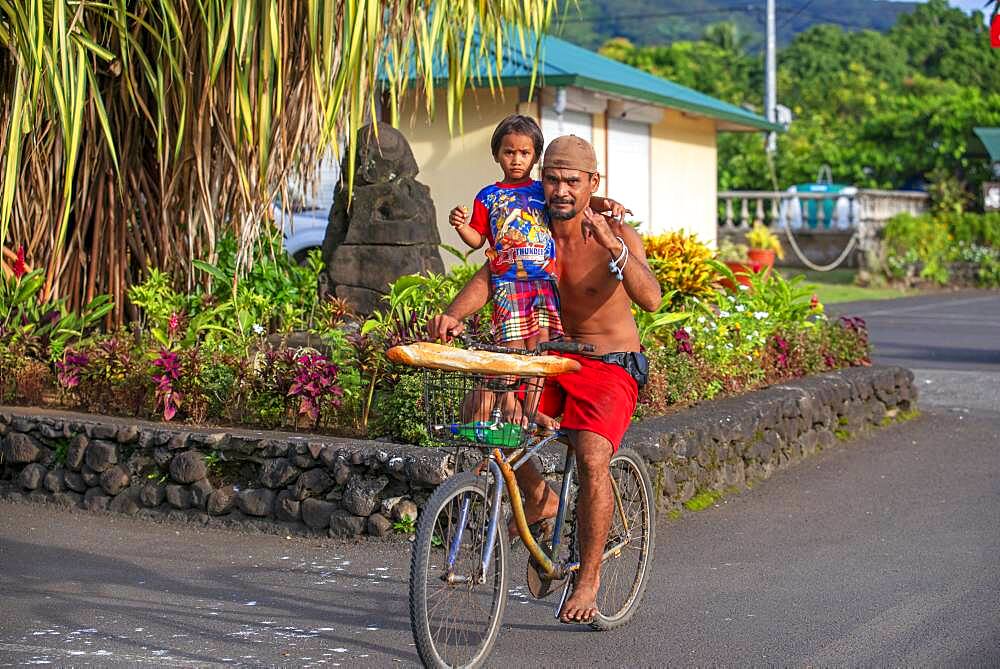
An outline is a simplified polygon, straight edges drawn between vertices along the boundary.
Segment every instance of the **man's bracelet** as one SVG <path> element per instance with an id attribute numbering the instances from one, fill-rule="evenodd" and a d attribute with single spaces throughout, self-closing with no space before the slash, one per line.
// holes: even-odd
<path id="1" fill-rule="evenodd" d="M 608 264 L 610 273 L 620 281 L 623 281 L 623 271 L 629 259 L 629 250 L 627 245 L 621 237 L 615 237 L 622 244 L 622 250 L 618 258 L 613 260 L 610 260 Z"/>

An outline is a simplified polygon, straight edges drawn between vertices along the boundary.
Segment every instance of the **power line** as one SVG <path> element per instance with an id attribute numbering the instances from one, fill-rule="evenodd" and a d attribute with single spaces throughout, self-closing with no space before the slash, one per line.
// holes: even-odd
<path id="1" fill-rule="evenodd" d="M 778 27 L 779 29 L 783 27 L 789 23 L 802 13 L 806 9 L 815 1 L 813 0 L 806 0 L 796 11 L 785 19 Z"/>
<path id="2" fill-rule="evenodd" d="M 610 16 L 606 14 L 587 16 L 567 16 L 561 19 L 558 23 L 588 23 L 603 20 L 619 21 L 632 20 L 644 20 L 652 18 L 661 18 L 710 14 L 745 12 L 747 13 L 759 11 L 758 8 L 744 2 L 737 5 L 712 9 L 686 10 L 647 12 L 626 15 Z"/>

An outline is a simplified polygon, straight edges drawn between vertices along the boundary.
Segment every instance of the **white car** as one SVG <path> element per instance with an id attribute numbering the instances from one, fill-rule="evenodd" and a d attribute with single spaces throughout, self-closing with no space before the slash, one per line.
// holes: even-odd
<path id="1" fill-rule="evenodd" d="M 285 250 L 298 264 L 304 264 L 310 250 L 321 248 L 325 237 L 328 222 L 329 208 L 312 208 L 295 211 L 283 212 L 279 205 L 275 205 L 273 211 L 275 221 L 282 229 Z"/>
<path id="2" fill-rule="evenodd" d="M 274 221 L 282 228 L 285 250 L 300 264 L 304 263 L 309 250 L 322 247 L 327 227 L 329 214 L 340 177 L 340 164 L 331 154 L 324 158 L 320 166 L 314 187 L 304 189 L 301 185 L 290 179 L 288 190 L 297 203 L 302 203 L 284 212 L 279 202 L 273 206 Z"/>

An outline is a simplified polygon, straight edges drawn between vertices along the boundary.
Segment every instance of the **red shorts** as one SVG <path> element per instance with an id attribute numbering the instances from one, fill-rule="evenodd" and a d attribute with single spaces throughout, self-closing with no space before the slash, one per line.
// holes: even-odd
<path id="1" fill-rule="evenodd" d="M 561 417 L 561 427 L 570 430 L 582 430 L 596 433 L 609 441 L 615 453 L 629 425 L 637 403 L 638 385 L 631 375 L 623 368 L 591 357 L 564 353 L 559 355 L 579 361 L 582 366 L 580 371 L 547 378 L 542 393 L 538 410 L 550 417 Z"/>

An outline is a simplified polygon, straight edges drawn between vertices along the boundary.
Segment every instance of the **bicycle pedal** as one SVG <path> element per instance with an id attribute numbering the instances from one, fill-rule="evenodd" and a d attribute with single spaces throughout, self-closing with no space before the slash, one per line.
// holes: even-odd
<path id="1" fill-rule="evenodd" d="M 543 599 L 557 589 L 561 587 L 565 579 L 550 579 L 544 576 L 538 565 L 533 560 L 529 559 L 527 563 L 526 577 L 526 581 L 529 593 L 536 599 Z"/>

